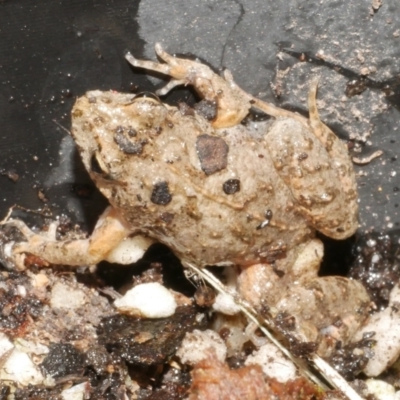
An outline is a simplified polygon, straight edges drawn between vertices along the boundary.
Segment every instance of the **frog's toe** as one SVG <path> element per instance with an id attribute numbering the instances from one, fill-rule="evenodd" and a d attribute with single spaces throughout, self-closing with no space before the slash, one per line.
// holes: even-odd
<path id="1" fill-rule="evenodd" d="M 2 223 L 2 228 L 0 231 L 0 263 L 7 268 L 10 269 L 25 270 L 25 262 L 26 254 L 16 251 L 17 246 L 25 246 L 34 235 L 34 234 L 22 221 L 14 220 L 10 220 L 5 223 Z M 18 231 L 13 230 L 9 228 L 16 228 Z"/>
<path id="2" fill-rule="evenodd" d="M 167 64 L 162 64 L 148 60 L 140 60 L 134 57 L 130 52 L 126 52 L 125 55 L 125 59 L 133 66 L 138 68 L 142 68 L 148 70 L 158 72 L 164 75 L 170 75 L 170 66 Z"/>
<path id="3" fill-rule="evenodd" d="M 156 94 L 160 96 L 164 96 L 174 88 L 177 86 L 184 85 L 186 81 L 182 80 L 171 79 L 166 85 L 156 91 Z"/>
<path id="4" fill-rule="evenodd" d="M 160 58 L 171 66 L 178 65 L 179 62 L 178 59 L 167 53 L 163 48 L 161 44 L 162 43 L 157 42 L 155 45 L 155 52 L 159 58 Z"/>
<path id="5" fill-rule="evenodd" d="M 28 239 L 34 236 L 35 234 L 23 221 L 16 219 L 8 219 L 8 220 L 1 223 L 1 225 L 4 227 L 2 228 L 11 227 L 17 228 L 26 239 Z"/>

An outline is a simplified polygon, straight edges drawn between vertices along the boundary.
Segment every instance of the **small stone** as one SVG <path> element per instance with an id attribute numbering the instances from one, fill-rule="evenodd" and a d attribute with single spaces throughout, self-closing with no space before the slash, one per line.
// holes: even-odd
<path id="1" fill-rule="evenodd" d="M 245 363 L 246 366 L 255 365 L 260 365 L 265 375 L 266 375 L 270 378 L 274 378 L 280 382 L 286 382 L 295 379 L 297 376 L 295 365 L 290 361 L 278 350 L 276 346 L 270 343 L 267 343 L 258 350 L 248 357 Z"/>
<path id="2" fill-rule="evenodd" d="M 90 386 L 88 382 L 86 382 L 76 385 L 64 390 L 61 392 L 61 396 L 63 400 L 83 400 L 87 398 L 87 393 L 90 393 L 89 388 L 90 390 Z"/>
<path id="3" fill-rule="evenodd" d="M 226 315 L 234 315 L 240 312 L 241 311 L 240 307 L 236 304 L 233 298 L 233 297 L 228 294 L 218 294 L 213 305 L 213 309 L 218 312 L 220 312 Z"/>
<path id="4" fill-rule="evenodd" d="M 27 354 L 19 350 L 14 349 L 0 370 L 0 381 L 13 381 L 24 386 L 29 385 L 38 385 L 43 383 L 44 378 L 43 376 Z"/>
<path id="5" fill-rule="evenodd" d="M 130 290 L 121 298 L 116 300 L 114 304 L 118 311 L 122 313 L 145 318 L 162 318 L 169 317 L 174 314 L 177 306 L 174 296 L 163 286 L 161 284 L 154 282 L 137 285 Z"/>
<path id="6" fill-rule="evenodd" d="M 84 305 L 87 300 L 86 296 L 83 291 L 79 290 L 61 282 L 57 282 L 52 289 L 51 295 L 50 304 L 52 308 L 71 309 L 76 309 Z"/>
<path id="7" fill-rule="evenodd" d="M 207 358 L 209 352 L 213 351 L 217 359 L 222 362 L 224 361 L 227 353 L 227 348 L 222 338 L 215 332 L 211 330 L 202 331 L 194 330 L 194 331 L 186 334 L 179 349 L 176 354 L 181 360 L 185 364 L 193 365 Z"/>

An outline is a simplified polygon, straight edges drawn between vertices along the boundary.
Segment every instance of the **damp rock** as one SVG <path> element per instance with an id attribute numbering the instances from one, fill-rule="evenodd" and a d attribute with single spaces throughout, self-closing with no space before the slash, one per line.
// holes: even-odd
<path id="1" fill-rule="evenodd" d="M 190 306 L 182 306 L 177 308 L 175 313 L 170 318 L 148 319 L 142 319 L 134 318 L 122 315 L 115 315 L 108 318 L 104 318 L 98 328 L 99 343 L 112 351 L 115 356 L 119 356 L 129 364 L 140 366 L 146 366 L 162 364 L 170 357 L 175 354 L 181 343 L 186 333 L 198 329 L 205 328 L 208 323 L 206 318 L 199 318 L 196 309 Z"/>

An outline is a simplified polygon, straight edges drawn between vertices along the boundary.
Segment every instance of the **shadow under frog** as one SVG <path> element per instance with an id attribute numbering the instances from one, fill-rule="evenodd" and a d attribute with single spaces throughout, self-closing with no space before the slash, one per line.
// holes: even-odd
<path id="1" fill-rule="evenodd" d="M 90 91 L 76 101 L 72 111 L 72 134 L 84 164 L 94 182 L 110 203 L 88 240 L 55 241 L 55 225 L 51 227 L 46 235 L 33 233 L 21 220 L 7 220 L 24 234 L 26 241 L 6 244 L 3 251 L 12 263 L 23 269 L 25 253 L 32 253 L 53 264 L 92 265 L 102 260 L 124 263 L 130 263 L 141 257 L 148 246 L 155 241 L 168 245 L 184 263 L 189 262 L 201 267 L 208 265 L 235 265 L 240 267 L 237 288 L 241 296 L 258 309 L 266 305 L 295 316 L 301 337 L 309 341 L 318 341 L 324 336 L 331 338 L 320 343 L 319 354 L 328 354 L 336 339 L 345 342 L 350 339 L 368 314 L 369 297 L 360 283 L 341 277 L 316 277 L 323 254 L 323 245 L 315 236 L 316 230 L 333 239 L 343 239 L 353 235 L 358 226 L 357 190 L 353 168 L 346 147 L 320 119 L 316 106 L 317 80 L 312 82 L 308 98 L 310 119 L 261 101 L 246 93 L 237 86 L 227 70 L 222 78 L 202 63 L 170 56 L 157 43 L 155 52 L 164 63 L 138 60 L 128 53 L 125 58 L 134 66 L 171 76 L 171 81 L 157 93 L 162 96 L 177 85 L 192 85 L 202 99 L 201 103 L 193 109 L 184 106 L 180 109 L 164 104 L 157 99 L 113 92 Z M 272 121 L 241 124 L 252 106 L 274 117 Z"/>

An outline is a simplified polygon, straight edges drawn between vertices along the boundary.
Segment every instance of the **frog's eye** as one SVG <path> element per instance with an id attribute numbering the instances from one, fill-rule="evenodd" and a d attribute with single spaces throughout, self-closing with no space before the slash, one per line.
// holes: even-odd
<path id="1" fill-rule="evenodd" d="M 92 172 L 99 174 L 108 176 L 109 174 L 109 170 L 102 159 L 99 151 L 97 151 L 92 154 L 90 161 L 90 168 Z"/>

